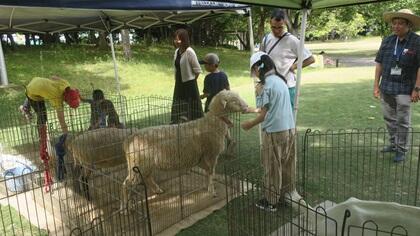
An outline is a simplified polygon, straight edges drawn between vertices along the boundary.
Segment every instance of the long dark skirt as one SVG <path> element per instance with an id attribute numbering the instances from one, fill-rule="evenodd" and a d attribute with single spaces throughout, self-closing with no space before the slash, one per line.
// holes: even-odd
<path id="1" fill-rule="evenodd" d="M 179 81 L 181 80 L 176 80 L 174 91 L 172 108 L 171 113 L 171 123 L 178 123 L 183 122 L 187 120 L 194 120 L 203 117 L 203 113 L 201 101 L 199 96 L 199 92 L 197 84 L 197 80 L 192 80 L 185 82 Z"/>

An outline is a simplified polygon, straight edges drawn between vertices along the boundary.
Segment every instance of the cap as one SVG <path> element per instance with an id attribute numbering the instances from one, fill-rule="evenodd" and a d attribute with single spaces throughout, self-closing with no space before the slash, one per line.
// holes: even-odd
<path id="1" fill-rule="evenodd" d="M 251 56 L 250 61 L 250 69 L 252 68 L 254 64 L 261 60 L 261 56 L 266 55 L 268 55 L 264 52 L 259 51 L 255 53 Z"/>
<path id="2" fill-rule="evenodd" d="M 64 99 L 67 104 L 72 108 L 76 108 L 79 106 L 80 102 L 80 94 L 78 90 L 76 89 L 66 89 L 64 95 Z"/>
<path id="3" fill-rule="evenodd" d="M 199 61 L 200 64 L 205 64 L 218 65 L 220 62 L 218 55 L 214 53 L 208 53 L 204 58 L 204 59 Z"/>
<path id="4" fill-rule="evenodd" d="M 251 56 L 250 61 L 250 69 L 259 61 L 262 59 L 260 58 L 264 55 L 268 55 L 264 52 L 259 51 L 255 53 Z M 254 72 L 251 70 L 251 76 L 254 76 Z"/>

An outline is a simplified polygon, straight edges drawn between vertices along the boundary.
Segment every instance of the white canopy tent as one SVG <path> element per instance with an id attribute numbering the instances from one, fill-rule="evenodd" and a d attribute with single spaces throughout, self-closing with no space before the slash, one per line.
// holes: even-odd
<path id="1" fill-rule="evenodd" d="M 203 18 L 216 16 L 223 14 L 245 14 L 251 11 L 246 6 L 242 4 L 197 0 L 123 0 L 119 1 L 107 0 L 34 0 L 30 1 L 10 0 L 3 0 L 0 4 L 0 31 L 5 33 L 26 32 L 42 34 L 49 34 L 61 32 L 92 30 L 111 33 L 122 28 L 126 28 L 149 29 L 147 28 L 171 24 L 177 24 L 186 25 Z M 8 83 L 5 60 L 0 41 L 0 85 L 7 85 Z M 117 93 L 120 94 L 120 85 L 119 80 L 113 40 L 109 36 L 114 67 L 115 77 L 117 87 Z"/>

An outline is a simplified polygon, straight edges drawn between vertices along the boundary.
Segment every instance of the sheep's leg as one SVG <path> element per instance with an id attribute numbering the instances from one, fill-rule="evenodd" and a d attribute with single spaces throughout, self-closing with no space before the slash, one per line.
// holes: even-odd
<path id="1" fill-rule="evenodd" d="M 89 200 L 88 198 L 88 194 L 86 194 L 86 191 L 89 191 L 86 186 L 88 185 L 87 180 L 85 176 L 85 168 L 84 170 L 82 166 L 80 166 L 80 174 L 77 182 L 79 182 L 79 186 L 80 194 Z"/>
<path id="2" fill-rule="evenodd" d="M 207 184 L 208 192 L 214 196 L 212 197 L 217 197 L 217 192 L 216 192 L 214 184 L 213 179 L 215 175 L 215 169 L 217 161 L 217 158 L 214 158 L 214 160 L 205 160 L 201 162 L 199 166 L 203 169 L 204 169 L 207 175 Z"/>
<path id="3" fill-rule="evenodd" d="M 152 176 L 153 175 L 148 175 L 150 176 L 145 177 L 144 181 L 147 188 L 151 190 L 152 192 L 152 193 L 156 194 L 160 194 L 164 192 L 154 180 Z"/>
<path id="4" fill-rule="evenodd" d="M 122 200 L 120 206 L 120 210 L 125 214 L 130 207 L 129 205 L 131 198 L 132 193 L 131 188 L 137 184 L 139 183 L 140 178 L 137 177 L 138 174 L 137 173 L 133 173 L 132 170 L 129 170 L 128 176 L 126 178 L 123 183 L 121 192 L 122 196 Z"/>
<path id="5" fill-rule="evenodd" d="M 122 196 L 122 200 L 120 204 L 120 211 L 124 213 L 126 213 L 126 211 L 128 208 L 128 206 L 127 205 L 130 197 L 130 193 L 129 189 L 130 189 L 132 185 L 132 181 L 131 174 L 130 172 L 126 178 L 123 183 L 121 192 Z"/>
<path id="6" fill-rule="evenodd" d="M 80 188 L 81 192 L 86 198 L 89 202 L 91 199 L 89 192 L 88 177 L 89 175 L 90 177 L 90 171 L 86 170 L 85 168 L 81 167 L 81 173 L 79 177 Z"/>

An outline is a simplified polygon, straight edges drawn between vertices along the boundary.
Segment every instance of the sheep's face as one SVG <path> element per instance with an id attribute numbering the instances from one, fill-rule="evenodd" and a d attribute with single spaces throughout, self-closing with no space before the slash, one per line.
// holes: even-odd
<path id="1" fill-rule="evenodd" d="M 218 114 L 223 113 L 227 113 L 242 112 L 246 110 L 248 106 L 246 102 L 236 93 L 231 91 L 225 90 L 223 90 L 217 94 L 213 99 L 210 105 L 209 110 L 214 111 Z"/>

